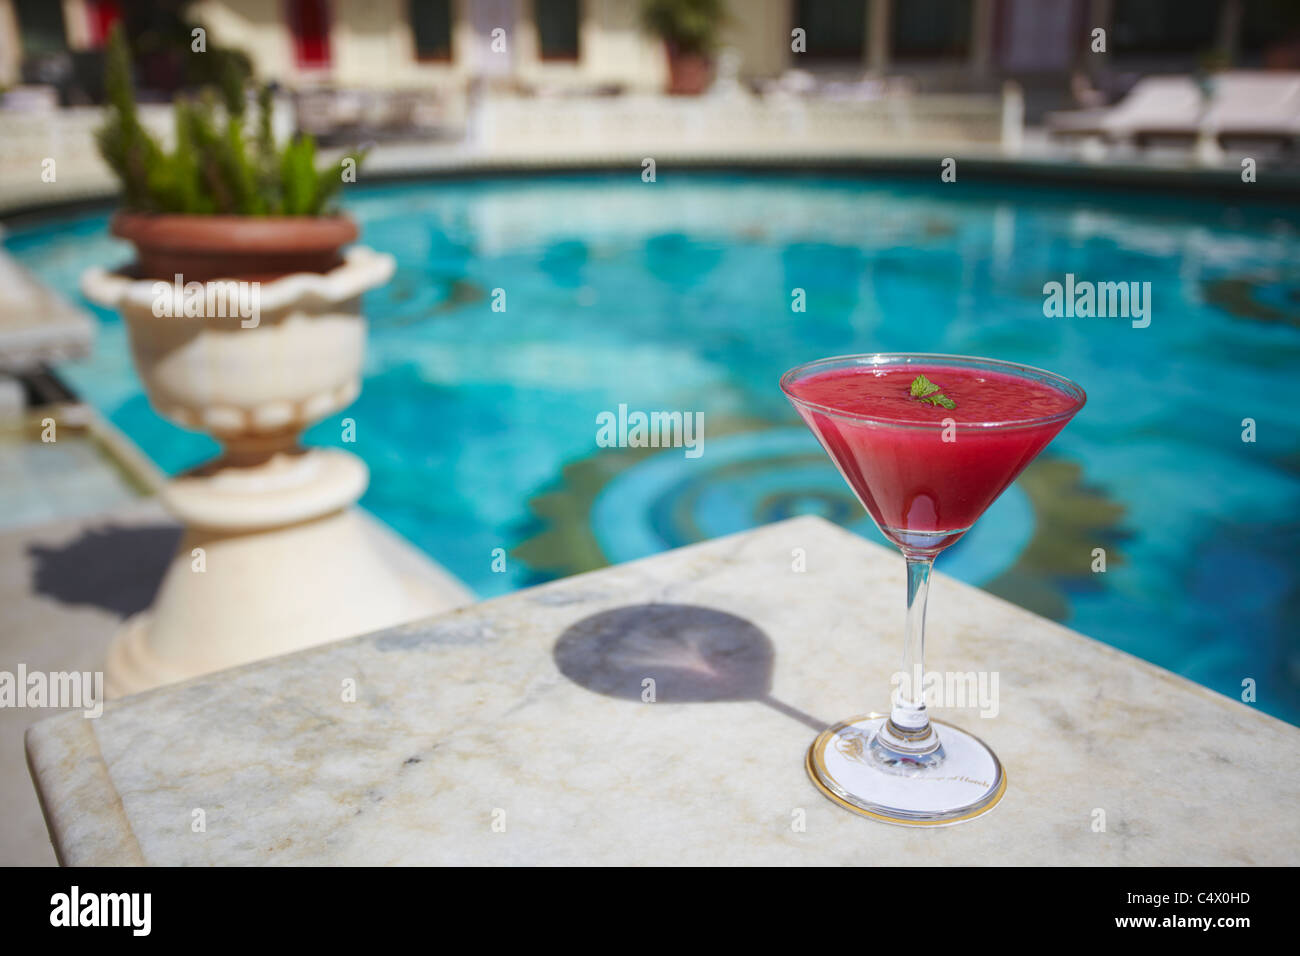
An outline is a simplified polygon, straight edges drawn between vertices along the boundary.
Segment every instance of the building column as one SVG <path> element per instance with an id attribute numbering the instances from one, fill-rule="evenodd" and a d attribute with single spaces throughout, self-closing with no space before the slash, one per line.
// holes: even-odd
<path id="1" fill-rule="evenodd" d="M 16 14 L 12 0 L 0 0 L 0 86 L 16 85 L 19 81 L 22 55 L 21 41 Z"/>
<path id="2" fill-rule="evenodd" d="M 888 70 L 889 62 L 892 0 L 868 0 L 867 25 L 867 67 L 872 73 L 883 74 Z"/>
<path id="3" fill-rule="evenodd" d="M 65 37 L 68 49 L 72 51 L 82 51 L 90 48 L 90 25 L 85 0 L 62 0 L 61 4 L 64 23 Z"/>

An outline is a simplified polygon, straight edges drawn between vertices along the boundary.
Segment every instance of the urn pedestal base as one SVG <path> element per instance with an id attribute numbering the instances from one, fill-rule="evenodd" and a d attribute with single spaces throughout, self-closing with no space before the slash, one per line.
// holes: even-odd
<path id="1" fill-rule="evenodd" d="M 163 493 L 164 504 L 187 526 L 151 609 L 129 619 L 110 646 L 105 669 L 105 693 L 116 697 L 406 621 L 447 609 L 387 563 L 354 503 L 367 485 L 367 468 L 357 457 L 330 448 L 280 452 L 257 464 L 231 464 L 227 459 L 171 481 Z"/>

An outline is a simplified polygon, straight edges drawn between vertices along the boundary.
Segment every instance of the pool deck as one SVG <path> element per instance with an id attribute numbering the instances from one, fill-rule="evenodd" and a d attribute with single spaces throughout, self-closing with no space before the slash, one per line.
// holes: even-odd
<path id="1" fill-rule="evenodd" d="M 1290 864 L 1300 850 L 1300 820 L 1292 813 L 1300 730 L 942 575 L 934 577 L 929 668 L 998 674 L 997 714 L 984 719 L 975 707 L 938 713 L 986 740 L 1002 759 L 1011 782 L 993 813 L 949 829 L 886 827 L 826 801 L 805 775 L 804 755 L 818 728 L 884 703 L 900 651 L 903 567 L 900 556 L 810 516 L 555 582 L 413 624 L 265 661 L 111 703 L 97 720 L 71 713 L 40 722 L 27 732 L 28 757 L 59 859 L 67 864 L 870 864 L 888 860 L 932 864 Z"/>
<path id="2" fill-rule="evenodd" d="M 943 148 L 915 149 L 858 148 L 850 151 L 807 148 L 796 151 L 769 150 L 701 150 L 677 154 L 669 143 L 654 153 L 658 174 L 674 170 L 811 170 L 849 174 L 938 178 L 944 158 L 957 158 L 959 181 L 1031 183 L 1053 186 L 1082 185 L 1135 191 L 1229 197 L 1244 202 L 1300 199 L 1300 169 L 1294 165 L 1262 165 L 1254 182 L 1245 183 L 1234 160 L 1217 166 L 1198 165 L 1181 154 L 1120 155 L 1096 161 L 1084 161 L 1047 145 L 1034 136 L 1018 155 L 1008 155 L 990 145 L 954 143 Z M 494 155 L 456 144 L 400 143 L 377 144 L 367 158 L 358 182 L 375 183 L 411 179 L 443 179 L 525 174 L 535 175 L 625 169 L 640 177 L 642 154 L 591 150 L 557 151 L 544 155 Z M 0 183 L 0 220 L 38 220 L 67 207 L 108 206 L 117 196 L 117 184 L 107 176 L 45 185 L 36 193 L 19 183 Z"/>

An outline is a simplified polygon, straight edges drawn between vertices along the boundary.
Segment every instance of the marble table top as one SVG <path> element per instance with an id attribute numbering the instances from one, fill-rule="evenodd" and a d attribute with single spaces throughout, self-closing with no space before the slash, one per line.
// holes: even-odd
<path id="1" fill-rule="evenodd" d="M 939 574 L 932 585 L 928 669 L 998 672 L 998 713 L 986 718 L 975 708 L 938 711 L 935 716 L 975 732 L 998 752 L 1010 776 L 1006 797 L 988 816 L 942 830 L 899 828 L 860 817 L 824 799 L 805 775 L 804 754 L 818 728 L 884 706 L 901 651 L 903 568 L 900 557 L 815 518 L 801 518 L 520 592 L 424 621 L 278 658 L 110 703 L 97 720 L 72 712 L 39 722 L 27 732 L 28 757 L 57 854 L 64 864 L 1034 864 L 1294 864 L 1300 849 L 1300 816 L 1293 811 L 1300 766 L 1300 730 Z"/>

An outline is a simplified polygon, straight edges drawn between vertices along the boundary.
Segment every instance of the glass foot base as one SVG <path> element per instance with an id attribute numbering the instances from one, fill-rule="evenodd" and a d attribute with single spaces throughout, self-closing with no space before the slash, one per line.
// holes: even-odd
<path id="1" fill-rule="evenodd" d="M 888 823 L 907 826 L 945 826 L 967 821 L 990 811 L 1005 794 L 1007 779 L 997 756 L 977 737 L 948 724 L 932 720 L 942 743 L 943 759 L 936 765 L 891 767 L 880 762 L 873 754 L 871 742 L 888 715 L 872 714 L 846 720 L 827 729 L 817 737 L 807 753 L 806 768 L 814 783 L 829 798 L 849 810 Z"/>

